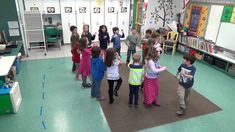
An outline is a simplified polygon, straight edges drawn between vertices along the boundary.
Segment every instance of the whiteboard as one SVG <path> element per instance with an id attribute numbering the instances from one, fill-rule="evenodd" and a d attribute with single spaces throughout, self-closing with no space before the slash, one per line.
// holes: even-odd
<path id="1" fill-rule="evenodd" d="M 216 43 L 216 45 L 217 45 L 224 48 L 234 51 L 235 51 L 235 24 L 230 23 L 226 23 L 222 22 L 220 28 L 218 36 Z"/>
<path id="2" fill-rule="evenodd" d="M 223 9 L 224 6 L 218 5 L 212 5 L 210 9 L 210 12 L 207 26 L 206 30 L 205 39 L 209 40 L 213 40 L 211 41 L 215 42 L 218 34 L 219 29 L 220 21 L 222 15 Z"/>

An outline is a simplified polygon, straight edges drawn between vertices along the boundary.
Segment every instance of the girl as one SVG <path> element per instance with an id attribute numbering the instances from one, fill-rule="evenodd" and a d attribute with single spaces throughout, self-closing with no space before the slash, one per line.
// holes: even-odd
<path id="1" fill-rule="evenodd" d="M 98 33 L 100 43 L 101 53 L 102 57 L 104 57 L 107 49 L 108 43 L 110 43 L 110 39 L 109 34 L 108 34 L 106 25 L 101 25 L 99 31 L 99 35 Z"/>
<path id="2" fill-rule="evenodd" d="M 153 105 L 160 106 L 160 105 L 157 99 L 158 95 L 159 85 L 158 79 L 159 73 L 166 70 L 167 69 L 164 65 L 164 67 L 161 67 L 158 60 L 159 60 L 160 54 L 161 49 L 156 47 L 158 46 L 151 46 L 148 51 L 148 53 L 146 57 L 146 72 L 144 80 L 144 105 L 145 103 L 148 107 L 149 106 L 153 104 Z"/>
<path id="3" fill-rule="evenodd" d="M 87 77 L 89 77 L 90 78 L 90 82 L 91 80 L 92 82 L 90 74 L 91 72 L 91 61 L 90 57 L 91 53 L 91 48 L 88 48 L 88 43 L 89 43 L 87 38 L 86 37 L 82 37 L 79 41 L 80 46 L 79 44 L 80 51 L 82 52 L 82 57 L 79 69 L 79 71 L 82 76 L 82 86 L 85 87 L 91 87 L 91 84 L 89 83 L 87 83 Z"/>
<path id="4" fill-rule="evenodd" d="M 88 40 L 89 41 L 88 46 L 91 46 L 91 41 L 95 39 L 96 35 L 96 33 L 95 33 L 92 35 L 89 31 L 89 25 L 85 24 L 84 26 L 83 24 L 83 31 L 81 37 L 86 37 Z"/>
<path id="5" fill-rule="evenodd" d="M 76 78 L 77 80 L 81 80 L 80 76 L 79 75 L 79 71 L 80 57 L 80 55 L 79 44 L 76 40 L 73 45 L 72 52 L 71 50 L 72 54 L 72 60 L 74 65 L 75 63 L 76 69 L 75 67 L 76 71 Z"/>
<path id="6" fill-rule="evenodd" d="M 108 94 L 109 92 L 109 104 L 111 104 L 114 102 L 113 93 L 116 96 L 118 96 L 118 91 L 121 86 L 122 82 L 122 80 L 119 74 L 119 70 L 118 65 L 119 65 L 121 61 L 120 57 L 114 48 L 109 48 L 108 50 L 107 48 L 105 59 L 105 64 L 107 67 L 107 76 L 109 87 Z M 118 82 L 117 83 L 114 90 L 113 89 L 114 82 Z"/>

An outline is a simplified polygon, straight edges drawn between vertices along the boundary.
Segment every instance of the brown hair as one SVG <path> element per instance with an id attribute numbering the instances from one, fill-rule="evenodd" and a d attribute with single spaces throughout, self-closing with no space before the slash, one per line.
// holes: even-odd
<path id="1" fill-rule="evenodd" d="M 154 60 L 158 60 L 159 58 L 158 52 L 154 46 L 151 46 L 148 51 L 146 58 L 146 60 L 150 60 L 150 59 Z"/>
<path id="2" fill-rule="evenodd" d="M 160 34 L 155 31 L 153 32 L 152 33 L 151 38 L 152 38 L 156 39 L 160 37 Z"/>
<path id="3" fill-rule="evenodd" d="M 108 48 L 106 52 L 105 59 L 105 65 L 108 67 L 112 66 L 113 62 L 114 58 L 115 60 L 116 50 L 113 48 Z"/>
<path id="4" fill-rule="evenodd" d="M 132 57 L 133 61 L 133 62 L 137 63 L 140 62 L 141 57 L 140 54 L 136 53 L 134 53 Z"/>
<path id="5" fill-rule="evenodd" d="M 92 58 L 94 58 L 99 57 L 99 56 L 101 52 L 101 48 L 96 46 L 92 48 Z"/>
<path id="6" fill-rule="evenodd" d="M 85 37 L 83 37 L 79 39 L 79 48 L 82 52 L 85 48 L 87 48 L 88 45 L 87 44 L 88 39 Z"/>
<path id="7" fill-rule="evenodd" d="M 185 59 L 185 60 L 190 62 L 190 64 L 193 64 L 195 62 L 196 58 L 192 55 L 187 53 L 188 54 L 184 54 L 183 59 Z"/>

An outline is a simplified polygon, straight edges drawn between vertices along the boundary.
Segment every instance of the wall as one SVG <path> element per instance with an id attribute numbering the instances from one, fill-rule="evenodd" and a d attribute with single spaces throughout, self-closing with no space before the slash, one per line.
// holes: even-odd
<path id="1" fill-rule="evenodd" d="M 233 0 L 191 0 L 191 2 L 199 2 L 206 3 L 210 3 L 213 4 L 211 3 L 216 4 L 235 4 L 235 1 Z"/>
<path id="2" fill-rule="evenodd" d="M 1 9 L 0 14 L 0 30 L 4 30 L 6 33 L 8 37 L 8 40 L 21 40 L 21 35 L 16 37 L 9 37 L 8 25 L 7 22 L 10 21 L 18 21 L 18 17 L 16 7 L 15 0 L 0 0 L 0 11 Z"/>
<path id="3" fill-rule="evenodd" d="M 155 7 L 158 7 L 158 0 L 149 0 L 148 3 L 148 5 L 146 13 L 146 23 L 144 27 L 143 26 L 143 30 L 145 30 L 149 28 L 158 28 L 163 27 L 163 21 L 159 19 L 159 21 L 155 23 L 151 17 L 152 16 L 151 13 L 152 12 L 155 10 Z M 171 17 L 170 22 L 173 20 L 177 21 L 177 17 L 176 16 L 177 13 L 182 12 L 182 9 L 183 5 L 182 0 L 172 0 L 173 2 L 173 6 L 176 8 L 173 8 L 173 14 L 174 12 L 172 19 Z M 157 14 L 160 14 L 162 17 L 163 12 L 162 10 Z M 180 17 L 183 18 L 183 17 L 184 16 Z"/>

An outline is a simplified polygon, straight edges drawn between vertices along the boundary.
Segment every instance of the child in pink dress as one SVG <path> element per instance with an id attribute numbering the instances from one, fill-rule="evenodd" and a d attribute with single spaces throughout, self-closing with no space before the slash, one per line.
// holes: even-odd
<path id="1" fill-rule="evenodd" d="M 91 82 L 91 74 L 90 76 L 91 72 L 91 47 L 88 47 L 88 43 L 89 43 L 88 39 L 86 37 L 82 37 L 79 41 L 80 46 L 79 47 L 82 53 L 82 56 L 79 69 L 80 73 L 82 76 L 82 86 L 88 88 L 86 87 L 91 87 L 91 84 L 89 83 L 87 83 L 87 78 L 88 76 Z"/>
<path id="2" fill-rule="evenodd" d="M 167 69 L 164 65 L 164 67 L 160 66 L 159 61 L 160 54 L 161 50 L 159 47 L 155 46 L 151 46 L 146 57 L 146 72 L 144 80 L 144 104 L 148 106 L 151 106 L 153 103 L 153 105 L 160 106 L 158 98 L 159 87 L 159 83 L 158 79 L 159 73 L 166 70 Z"/>

